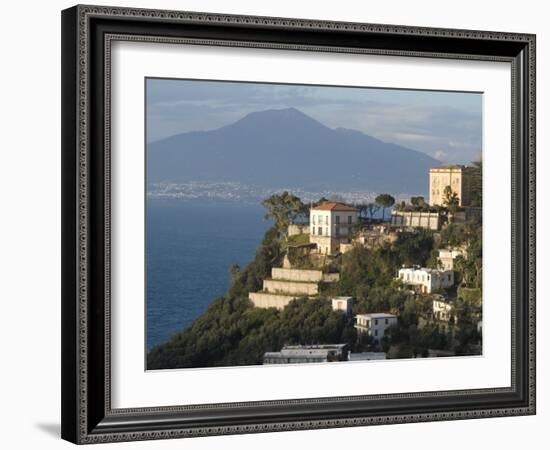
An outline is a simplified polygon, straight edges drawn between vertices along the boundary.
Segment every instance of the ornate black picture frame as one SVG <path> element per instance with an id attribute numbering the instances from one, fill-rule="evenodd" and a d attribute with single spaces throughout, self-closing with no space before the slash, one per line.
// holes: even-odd
<path id="1" fill-rule="evenodd" d="M 62 437 L 76 444 L 322 428 L 535 414 L 535 35 L 524 34 L 321 21 L 90 6 L 77 6 L 62 11 Z M 110 45 L 115 40 L 230 46 L 327 52 L 337 52 L 510 62 L 512 67 L 512 331 L 512 382 L 510 387 L 485 389 L 250 402 L 225 404 L 118 409 L 111 408 L 110 299 Z"/>

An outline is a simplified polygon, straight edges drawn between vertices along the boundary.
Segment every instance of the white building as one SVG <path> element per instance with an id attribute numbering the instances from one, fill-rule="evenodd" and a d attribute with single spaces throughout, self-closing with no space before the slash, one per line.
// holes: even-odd
<path id="1" fill-rule="evenodd" d="M 442 300 L 438 299 L 433 301 L 432 305 L 434 317 L 438 320 L 444 321 L 448 322 L 452 316 L 452 305 Z M 455 318 L 454 317 L 456 323 L 456 316 Z"/>
<path id="2" fill-rule="evenodd" d="M 354 298 L 350 297 L 339 296 L 332 299 L 332 309 L 335 311 L 340 311 L 344 313 L 349 316 L 352 312 L 352 305 L 353 299 Z"/>
<path id="3" fill-rule="evenodd" d="M 280 352 L 268 352 L 264 353 L 263 364 L 283 364 L 306 363 L 328 362 L 341 361 L 346 361 L 348 356 L 346 350 L 347 344 L 325 344 L 327 345 L 291 346 L 284 346 Z"/>
<path id="4" fill-rule="evenodd" d="M 404 285 L 415 286 L 422 293 L 430 293 L 435 290 L 450 287 L 454 285 L 454 272 L 451 270 L 442 270 L 417 267 L 399 269 L 398 278 Z"/>
<path id="5" fill-rule="evenodd" d="M 390 327 L 397 324 L 397 316 L 395 315 L 383 313 L 373 313 L 369 314 L 360 314 L 355 316 L 356 320 L 355 327 L 359 333 L 365 333 L 373 337 L 377 341 L 384 337 L 386 330 Z"/>
<path id="6" fill-rule="evenodd" d="M 349 352 L 348 355 L 348 360 L 351 361 L 360 361 L 381 360 L 385 360 L 386 358 L 386 353 L 384 352 L 361 352 L 355 353 Z"/>
<path id="7" fill-rule="evenodd" d="M 310 242 L 316 244 L 319 253 L 326 254 L 333 254 L 339 251 L 340 244 L 345 244 L 350 243 L 354 224 L 358 221 L 358 209 L 341 203 L 333 202 L 325 202 L 310 209 Z"/>
<path id="8" fill-rule="evenodd" d="M 466 252 L 462 249 L 439 249 L 439 254 L 438 258 L 441 264 L 443 270 L 453 270 L 454 266 L 454 259 L 458 256 L 465 257 Z"/>

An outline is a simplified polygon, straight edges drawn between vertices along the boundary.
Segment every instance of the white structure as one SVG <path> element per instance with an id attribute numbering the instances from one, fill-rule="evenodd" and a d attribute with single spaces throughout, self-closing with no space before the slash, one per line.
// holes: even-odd
<path id="1" fill-rule="evenodd" d="M 433 301 L 432 305 L 434 317 L 438 320 L 444 321 L 448 322 L 452 316 L 452 305 L 442 300 L 438 299 Z M 455 321 L 456 323 L 456 316 Z"/>
<path id="2" fill-rule="evenodd" d="M 439 212 L 427 211 L 406 211 L 393 210 L 391 218 L 391 226 L 395 228 L 422 228 L 432 230 L 439 230 L 441 223 L 441 217 Z"/>
<path id="3" fill-rule="evenodd" d="M 284 346 L 280 352 L 268 352 L 264 353 L 263 364 L 282 364 L 305 363 L 330 362 L 339 361 L 346 361 L 348 355 L 345 351 L 347 344 L 329 344 L 325 345 L 297 346 Z"/>
<path id="4" fill-rule="evenodd" d="M 386 358 L 386 353 L 384 352 L 361 352 L 355 353 L 349 352 L 348 356 L 348 360 L 351 361 L 360 361 L 381 360 L 385 360 Z"/>
<path id="5" fill-rule="evenodd" d="M 332 299 L 332 309 L 335 311 L 340 311 L 344 313 L 349 316 L 350 314 L 351 316 L 353 299 L 354 298 L 350 297 L 339 296 Z"/>
<path id="6" fill-rule="evenodd" d="M 417 287 L 421 293 L 430 293 L 435 290 L 450 287 L 454 285 L 454 272 L 450 270 L 442 270 L 417 267 L 413 267 L 409 268 L 403 268 L 399 270 L 398 279 L 401 280 L 403 284 Z"/>
<path id="7" fill-rule="evenodd" d="M 387 328 L 397 324 L 397 316 L 395 315 L 383 313 L 372 313 L 370 314 L 360 314 L 356 316 L 355 315 L 356 321 L 355 327 L 359 333 L 365 333 L 373 337 L 377 341 L 384 337 Z"/>
<path id="8" fill-rule="evenodd" d="M 353 226 L 358 221 L 358 209 L 341 203 L 333 202 L 325 202 L 310 209 L 310 242 L 316 244 L 319 253 L 326 254 L 333 254 L 339 251 L 339 245 L 350 243 Z"/>
<path id="9" fill-rule="evenodd" d="M 442 266 L 443 270 L 453 270 L 454 266 L 454 259 L 458 256 L 465 257 L 465 251 L 462 249 L 439 249 L 439 254 L 438 258 Z"/>

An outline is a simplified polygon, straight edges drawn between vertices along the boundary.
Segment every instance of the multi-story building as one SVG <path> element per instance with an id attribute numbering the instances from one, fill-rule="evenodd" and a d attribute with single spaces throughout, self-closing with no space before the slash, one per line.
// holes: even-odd
<path id="1" fill-rule="evenodd" d="M 397 316 L 392 314 L 382 313 L 372 313 L 370 314 L 359 314 L 355 316 L 356 320 L 355 327 L 359 333 L 365 333 L 374 338 L 375 342 L 378 342 L 385 334 L 387 329 L 392 326 L 397 324 Z"/>
<path id="2" fill-rule="evenodd" d="M 435 290 L 450 287 L 454 285 L 454 272 L 451 270 L 444 270 L 432 269 L 415 266 L 416 267 L 403 268 L 398 271 L 398 278 L 404 285 L 417 287 L 415 288 L 422 293 L 430 293 Z"/>
<path id="3" fill-rule="evenodd" d="M 268 352 L 264 353 L 263 364 L 283 364 L 306 363 L 331 362 L 340 361 L 346 361 L 348 357 L 346 349 L 347 344 L 327 344 L 325 345 L 293 346 L 284 346 L 280 352 Z"/>
<path id="4" fill-rule="evenodd" d="M 340 244 L 348 244 L 351 240 L 353 230 L 353 226 L 358 220 L 358 209 L 341 203 L 333 202 L 325 202 L 310 209 L 310 242 L 316 244 L 318 252 L 324 254 L 333 254 L 339 251 Z"/>
<path id="5" fill-rule="evenodd" d="M 461 165 L 446 165 L 438 167 L 431 168 L 429 174 L 429 189 L 430 199 L 429 204 L 433 206 L 438 205 L 444 206 L 445 195 L 444 192 L 446 187 L 450 186 L 453 192 L 457 194 L 459 202 L 459 206 L 466 206 L 470 205 L 471 199 L 471 184 L 473 168 Z"/>

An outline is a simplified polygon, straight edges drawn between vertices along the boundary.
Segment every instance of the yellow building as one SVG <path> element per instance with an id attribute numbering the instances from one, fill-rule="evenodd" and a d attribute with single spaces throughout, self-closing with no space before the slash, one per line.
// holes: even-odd
<path id="1" fill-rule="evenodd" d="M 430 197 L 429 204 L 433 206 L 438 205 L 444 205 L 444 192 L 446 187 L 450 186 L 453 192 L 457 194 L 459 201 L 459 206 L 468 206 L 471 201 L 471 190 L 472 168 L 461 165 L 447 165 L 430 169 L 429 177 L 430 181 Z"/>

